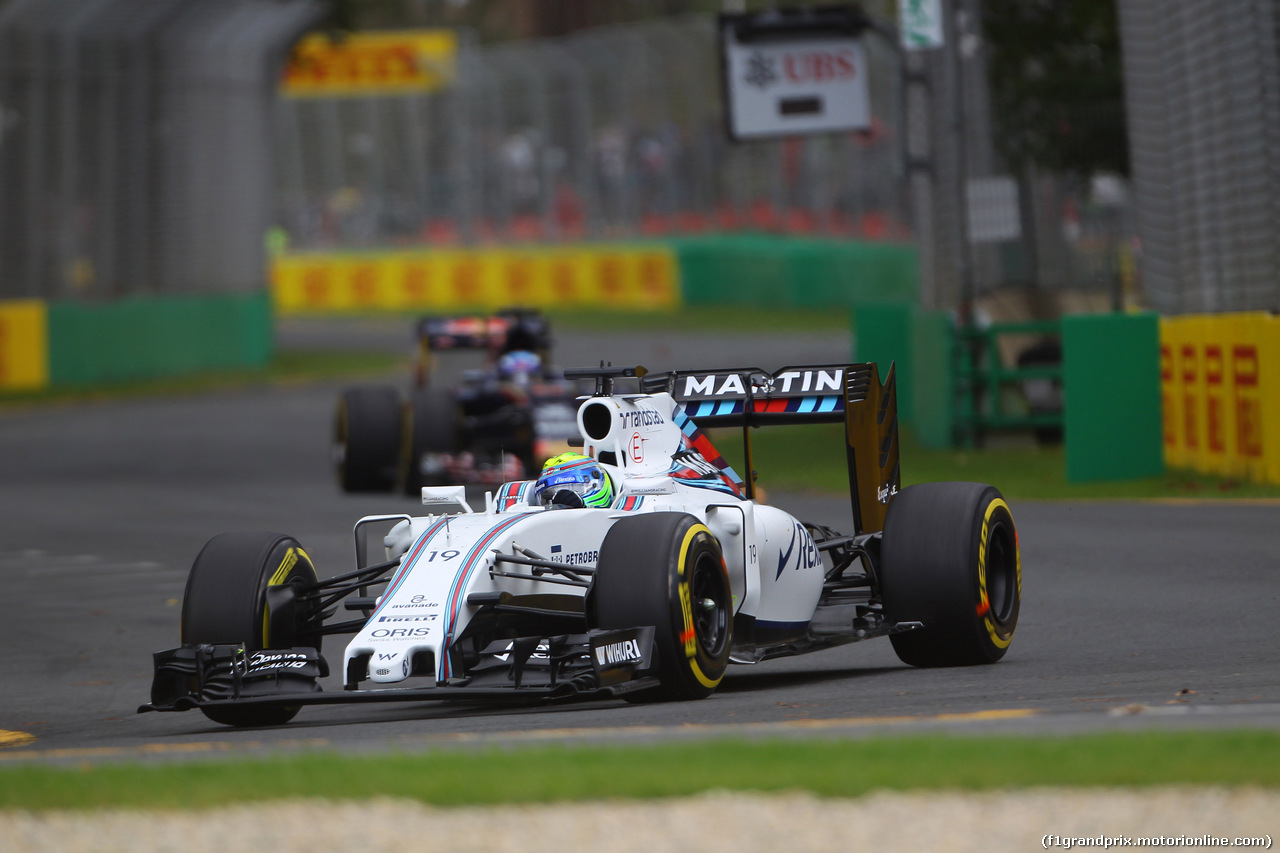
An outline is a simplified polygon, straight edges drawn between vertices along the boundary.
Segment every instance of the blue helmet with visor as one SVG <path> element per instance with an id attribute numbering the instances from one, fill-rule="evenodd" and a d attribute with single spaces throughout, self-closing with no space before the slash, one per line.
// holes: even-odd
<path id="1" fill-rule="evenodd" d="M 612 502 L 614 494 L 613 487 L 609 477 L 592 458 L 574 453 L 563 453 L 547 461 L 540 476 L 535 485 L 535 497 L 538 503 L 544 506 L 608 507 Z"/>

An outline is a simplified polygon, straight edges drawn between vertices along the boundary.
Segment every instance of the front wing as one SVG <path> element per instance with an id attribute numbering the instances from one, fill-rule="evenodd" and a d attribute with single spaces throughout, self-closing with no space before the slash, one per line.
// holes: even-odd
<path id="1" fill-rule="evenodd" d="M 313 647 L 247 652 L 243 645 L 203 644 L 156 652 L 151 702 L 140 706 L 137 711 L 183 711 L 201 707 L 346 704 L 375 702 L 449 700 L 528 703 L 611 698 L 657 686 L 659 680 L 646 674 L 651 666 L 654 628 L 647 626 L 632 629 L 600 630 L 549 637 L 527 637 L 496 641 L 480 652 L 480 660 L 468 670 L 466 676 L 446 686 L 401 687 L 323 692 L 315 680 L 328 674 L 327 662 Z"/>

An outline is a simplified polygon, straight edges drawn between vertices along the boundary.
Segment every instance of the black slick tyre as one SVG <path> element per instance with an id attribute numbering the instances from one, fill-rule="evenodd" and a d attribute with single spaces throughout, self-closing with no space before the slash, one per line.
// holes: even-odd
<path id="1" fill-rule="evenodd" d="M 656 689 L 628 695 L 639 700 L 696 699 L 710 695 L 720 683 L 727 667 L 731 643 L 732 605 L 730 586 L 720 546 L 707 527 L 690 514 L 660 512 L 620 519 L 608 533 L 601 546 L 592 593 L 595 621 L 599 628 L 625 628 L 651 625 L 655 627 L 654 669 L 661 685 Z"/>
<path id="2" fill-rule="evenodd" d="M 417 496 L 423 486 L 437 485 L 447 482 L 449 475 L 441 468 L 423 467 L 424 457 L 430 459 L 433 455 L 457 453 L 460 448 L 460 415 L 457 403 L 447 388 L 426 388 L 413 390 L 406 408 L 405 439 L 400 464 L 403 487 L 406 494 Z"/>
<path id="3" fill-rule="evenodd" d="M 994 663 L 1004 657 L 1015 632 L 1020 607 L 1021 575 L 1017 533 L 1010 510 L 997 488 L 978 483 L 946 482 L 913 485 L 896 494 L 889 507 L 882 538 L 879 583 L 886 618 L 895 622 L 920 621 L 924 628 L 890 636 L 895 652 L 904 663 L 921 667 L 956 666 Z"/>
<path id="4" fill-rule="evenodd" d="M 401 452 L 402 405 L 398 391 L 390 386 L 370 386 L 345 389 L 339 400 L 334 423 L 333 457 L 340 488 L 348 492 L 375 492 L 392 490 L 396 484 Z"/>
<path id="5" fill-rule="evenodd" d="M 197 556 L 190 571 L 183 600 L 180 637 L 183 645 L 243 643 L 247 653 L 267 648 L 313 647 L 319 652 L 322 638 L 308 614 L 299 609 L 293 624 L 281 626 L 276 619 L 276 636 L 272 635 L 266 604 L 267 586 L 315 582 L 317 578 L 311 559 L 295 539 L 280 534 L 261 532 L 224 533 L 211 539 Z M 266 726 L 284 724 L 298 713 L 299 706 L 271 707 L 201 707 L 206 716 L 215 722 L 236 726 Z"/>

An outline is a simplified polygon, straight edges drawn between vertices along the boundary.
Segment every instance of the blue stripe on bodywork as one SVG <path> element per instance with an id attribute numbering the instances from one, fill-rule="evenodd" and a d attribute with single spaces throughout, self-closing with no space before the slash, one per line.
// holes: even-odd
<path id="1" fill-rule="evenodd" d="M 672 414 L 672 420 L 686 436 L 691 436 L 697 431 L 697 427 L 683 407 L 678 404 L 674 408 Z"/>
<path id="2" fill-rule="evenodd" d="M 439 681 L 446 681 L 451 673 L 449 650 L 454 640 L 453 631 L 460 604 L 461 593 L 465 589 L 476 566 L 481 562 L 485 552 L 492 543 L 500 534 L 519 522 L 529 518 L 530 514 L 522 514 L 499 522 L 480 537 L 468 552 L 451 585 L 445 608 L 446 625 L 441 626 L 444 638 L 437 664 Z"/>
<path id="3" fill-rule="evenodd" d="M 433 525 L 421 536 L 402 561 L 400 568 L 392 578 L 386 590 L 381 597 L 381 602 L 371 615 L 368 621 L 373 623 L 373 617 L 379 614 L 387 605 L 393 594 L 401 584 L 434 537 L 443 527 L 448 519 L 442 519 Z"/>
<path id="4" fill-rule="evenodd" d="M 699 479 L 675 477 L 675 481 L 681 484 L 695 488 L 716 490 L 740 497 L 740 494 L 729 484 L 718 478 L 711 478 Z"/>

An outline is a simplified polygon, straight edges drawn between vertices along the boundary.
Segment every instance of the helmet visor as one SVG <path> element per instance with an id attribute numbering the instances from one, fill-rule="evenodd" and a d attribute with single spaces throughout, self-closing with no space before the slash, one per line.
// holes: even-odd
<path id="1" fill-rule="evenodd" d="M 563 492 L 575 495 L 580 499 L 581 505 L 592 506 L 600 506 L 608 502 L 610 495 L 603 476 L 598 470 L 592 471 L 578 469 L 551 474 L 540 479 L 538 483 L 538 500 L 544 507 L 554 503 L 565 505 L 579 505 L 576 501 L 563 496 L 556 500 Z"/>

